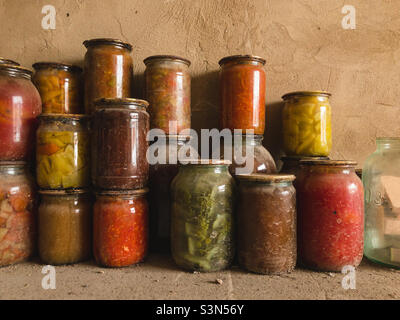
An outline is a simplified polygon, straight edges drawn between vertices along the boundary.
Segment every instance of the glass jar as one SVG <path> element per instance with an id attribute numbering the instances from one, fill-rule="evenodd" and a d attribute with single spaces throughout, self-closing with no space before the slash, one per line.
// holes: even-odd
<path id="1" fill-rule="evenodd" d="M 39 254 L 42 261 L 47 264 L 56 265 L 76 263 L 90 259 L 91 255 L 92 227 L 92 199 L 91 195 L 87 190 L 81 189 L 67 191 L 43 190 L 39 191 L 41 198 L 38 215 L 38 238 Z"/>
<path id="2" fill-rule="evenodd" d="M 304 156 L 308 157 L 321 156 L 329 156 L 332 146 L 331 123 L 331 107 L 329 101 L 331 94 L 323 91 L 303 91 L 299 92 L 294 92 L 286 94 L 281 98 L 286 102 L 282 111 L 283 119 L 283 146 L 285 153 L 289 156 Z"/>
<path id="3" fill-rule="evenodd" d="M 17 62 L 10 59 L 5 58 L 1 57 L 0 58 L 0 65 L 4 65 L 4 64 L 8 65 L 19 66 L 21 65 Z"/>
<path id="4" fill-rule="evenodd" d="M 376 138 L 377 150 L 365 160 L 363 171 L 363 181 L 365 193 L 365 244 L 364 248 L 366 257 L 371 260 L 390 267 L 400 268 L 400 199 L 399 195 L 400 187 L 400 138 Z"/>
<path id="5" fill-rule="evenodd" d="M 298 222 L 298 258 L 303 266 L 320 271 L 342 271 L 343 267 L 348 265 L 356 267 L 360 264 L 363 256 L 364 210 L 363 202 L 364 200 L 362 183 L 355 173 L 356 162 L 341 160 L 308 160 L 301 163 L 296 182 Z"/>
<path id="6" fill-rule="evenodd" d="M 238 204 L 237 213 L 238 239 L 237 243 L 239 264 L 245 269 L 254 272 L 264 274 L 273 274 L 292 272 L 296 264 L 297 249 L 296 242 L 296 192 L 291 182 L 296 178 L 292 175 L 278 175 L 252 174 L 236 176 L 239 181 Z"/>
<path id="7" fill-rule="evenodd" d="M 101 99 L 96 102 L 97 109 L 92 118 L 92 182 L 98 188 L 103 189 L 116 190 L 139 189 L 144 187 L 148 181 L 148 177 L 149 165 L 146 156 L 148 147 L 147 136 L 149 128 L 149 116 L 146 110 L 148 104 L 145 100 L 131 99 Z"/>
<path id="8" fill-rule="evenodd" d="M 225 57 L 219 61 L 221 67 L 220 74 L 221 115 L 221 130 L 226 128 L 231 130 L 238 129 L 246 130 L 247 129 L 253 129 L 255 134 L 264 134 L 265 126 L 265 103 L 266 77 L 264 67 L 266 61 L 260 57 L 249 55 L 237 55 Z"/>
<path id="9" fill-rule="evenodd" d="M 77 66 L 59 63 L 45 62 L 40 62 L 32 65 L 36 72 L 35 73 L 32 79 L 33 82 L 36 86 L 41 96 L 43 113 L 70 114 L 80 114 L 84 113 L 83 101 L 82 74 L 82 69 Z"/>
<path id="10" fill-rule="evenodd" d="M 10 162 L 2 162 L 0 164 L 0 266 L 4 266 L 14 264 L 26 260 L 35 253 L 36 243 L 36 202 L 35 185 L 28 167 L 25 162 L 20 161 Z"/>
<path id="11" fill-rule="evenodd" d="M 234 220 L 233 214 L 234 202 L 234 181 L 228 170 L 229 162 L 203 159 L 179 167 L 178 175 L 173 179 L 171 187 L 172 204 L 171 209 L 171 249 L 173 258 L 176 264 L 185 269 L 206 272 L 218 271 L 229 267 L 234 257 Z"/>
<path id="12" fill-rule="evenodd" d="M 48 114 L 43 114 L 39 117 L 40 121 L 39 129 L 37 130 L 36 163 L 36 172 L 37 182 L 40 188 L 49 189 L 58 189 L 81 188 L 90 186 L 90 153 L 89 142 L 90 138 L 88 128 L 88 117 L 84 115 Z"/>
<path id="13" fill-rule="evenodd" d="M 107 39 L 102 38 L 98 39 L 87 40 L 83 42 L 84 46 L 88 49 L 84 59 L 84 73 L 85 111 L 88 115 L 95 111 L 94 101 L 101 98 L 125 98 L 132 97 L 133 62 L 131 55 L 132 47 L 129 43 L 125 43 L 119 40 L 113 39 Z"/>
<path id="14" fill-rule="evenodd" d="M 233 160 L 232 164 L 229 168 L 230 173 L 234 176 L 240 174 L 263 173 L 269 174 L 270 173 L 277 173 L 277 170 L 275 162 L 268 150 L 262 145 L 263 135 L 240 135 L 240 137 L 234 135 L 233 144 L 233 148 L 228 148 L 227 151 L 230 158 L 224 158 L 228 160 Z M 239 167 L 241 171 L 238 171 Z"/>
<path id="15" fill-rule="evenodd" d="M 146 198 L 147 189 L 138 189 L 140 190 L 120 191 L 103 191 L 97 193 L 94 207 L 93 226 L 93 243 L 95 260 L 99 265 L 107 267 L 122 267 L 131 265 L 143 261 L 147 253 L 148 243 L 148 206 Z"/>
<path id="16" fill-rule="evenodd" d="M 188 145 L 189 136 L 182 136 L 170 135 L 160 139 L 156 142 L 158 146 L 155 155 L 161 162 L 150 165 L 149 174 L 149 179 L 150 219 L 150 244 L 153 251 L 166 253 L 170 253 L 170 227 L 171 191 L 170 187 L 173 179 L 178 173 L 179 153 L 183 146 L 188 147 L 188 151 L 192 156 L 196 152 L 192 147 Z M 155 143 L 149 147 L 154 147 Z"/>
<path id="17" fill-rule="evenodd" d="M 329 160 L 329 157 L 287 157 L 285 156 L 280 158 L 283 163 L 280 173 L 291 174 L 297 176 L 298 171 L 300 168 L 300 162 L 304 160 Z"/>
<path id="18" fill-rule="evenodd" d="M 191 79 L 189 71 L 190 61 L 176 56 L 161 55 L 147 57 L 144 61 L 146 66 L 145 75 L 145 93 L 146 99 L 149 103 L 150 124 L 152 128 L 157 128 L 163 130 L 165 134 L 179 134 L 182 130 L 191 128 Z"/>
<path id="19" fill-rule="evenodd" d="M 41 102 L 39 93 L 31 81 L 31 71 L 22 67 L 6 65 L 0 65 L 0 161 L 9 160 L 31 160 L 35 139 L 35 132 L 37 128 L 37 117 L 41 112 Z"/>

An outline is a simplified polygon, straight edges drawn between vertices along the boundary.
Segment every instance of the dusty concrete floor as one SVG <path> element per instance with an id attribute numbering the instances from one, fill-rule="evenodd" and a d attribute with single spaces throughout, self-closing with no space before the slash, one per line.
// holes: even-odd
<path id="1" fill-rule="evenodd" d="M 356 272 L 356 290 L 343 290 L 341 283 L 344 275 L 337 273 L 333 274 L 312 272 L 307 270 L 297 269 L 294 273 L 283 276 L 265 276 L 246 273 L 237 267 L 227 271 L 208 274 L 195 274 L 182 271 L 176 268 L 168 256 L 153 255 L 148 258 L 145 264 L 121 269 L 106 269 L 98 267 L 91 262 L 68 266 L 56 267 L 56 290 L 44 290 L 41 285 L 42 279 L 45 275 L 41 273 L 43 265 L 33 262 L 25 263 L 8 267 L 0 268 L 0 299 L 400 299 L 400 270 L 386 269 L 371 263 L 365 259 Z M 215 279 L 221 279 L 223 284 L 217 284 Z"/>

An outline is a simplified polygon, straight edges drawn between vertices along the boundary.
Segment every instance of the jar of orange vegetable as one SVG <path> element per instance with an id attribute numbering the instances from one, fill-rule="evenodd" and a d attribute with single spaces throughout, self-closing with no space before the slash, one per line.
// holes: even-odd
<path id="1" fill-rule="evenodd" d="M 77 66 L 59 63 L 45 62 L 39 62 L 32 65 L 32 66 L 36 71 L 32 79 L 38 90 L 41 96 L 42 102 L 43 113 L 76 114 L 84 113 L 83 102 L 83 91 L 81 79 L 82 69 Z"/>
<path id="2" fill-rule="evenodd" d="M 36 207 L 35 188 L 33 179 L 30 174 L 29 169 L 25 162 L 16 161 L 14 162 L 0 162 L 0 266 L 9 265 L 26 260 L 34 254 L 36 233 Z"/>
<path id="3" fill-rule="evenodd" d="M 131 55 L 132 47 L 130 44 L 114 39 L 101 38 L 84 41 L 84 45 L 87 49 L 84 60 L 84 71 L 85 111 L 88 115 L 95 111 L 94 101 L 101 98 L 125 98 L 132 97 L 132 90 L 133 64 Z"/>
<path id="4" fill-rule="evenodd" d="M 95 260 L 99 265 L 107 267 L 122 267 L 131 265 L 143 261 L 146 255 L 148 247 L 148 204 L 146 198 L 147 189 L 138 189 L 140 190 L 120 191 L 102 191 L 97 193 L 94 207 L 93 226 L 93 244 Z"/>
<path id="5" fill-rule="evenodd" d="M 238 129 L 244 130 L 249 129 L 254 130 L 254 134 L 263 134 L 265 129 L 265 87 L 266 77 L 264 67 L 266 61 L 260 57 L 249 55 L 237 55 L 225 57 L 219 61 L 221 67 L 220 74 L 221 115 L 221 123 L 222 129 L 227 128 L 231 130 Z"/>

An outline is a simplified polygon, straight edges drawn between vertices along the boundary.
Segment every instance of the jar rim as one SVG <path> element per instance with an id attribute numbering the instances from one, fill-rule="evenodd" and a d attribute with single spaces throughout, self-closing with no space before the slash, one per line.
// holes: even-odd
<path id="1" fill-rule="evenodd" d="M 83 43 L 83 45 L 87 48 L 98 45 L 112 45 L 124 48 L 130 50 L 128 51 L 132 51 L 132 46 L 131 44 L 118 39 L 108 38 L 95 38 L 93 39 L 85 40 Z"/>
<path id="2" fill-rule="evenodd" d="M 3 64 L 9 65 L 20 66 L 20 63 L 17 62 L 13 60 L 7 58 L 1 57 L 0 58 L 0 64 L 5 65 Z"/>
<path id="3" fill-rule="evenodd" d="M 233 55 L 224 57 L 218 62 L 220 66 L 228 62 L 237 60 L 252 61 L 258 62 L 264 65 L 266 64 L 266 60 L 263 58 L 259 56 L 248 54 L 240 54 L 238 55 Z"/>
<path id="4" fill-rule="evenodd" d="M 127 190 L 96 190 L 93 192 L 97 195 L 104 196 L 113 196 L 124 195 L 131 196 L 129 195 L 136 196 L 140 196 L 145 194 L 149 192 L 149 189 L 147 188 L 141 188 L 143 189 Z"/>
<path id="5" fill-rule="evenodd" d="M 310 166 L 314 165 L 319 166 L 329 166 L 348 167 L 355 167 L 357 164 L 357 162 L 352 160 L 301 160 L 300 163 L 300 165 L 305 166 Z"/>
<path id="6" fill-rule="evenodd" d="M 269 182 L 273 183 L 286 182 L 291 182 L 295 180 L 297 178 L 293 175 L 287 174 L 267 174 L 257 173 L 253 173 L 251 174 L 240 174 L 235 176 L 238 180 L 243 181 L 264 182 L 268 183 Z"/>
<path id="7" fill-rule="evenodd" d="M 179 56 L 173 55 L 153 55 L 148 57 L 143 60 L 144 64 L 147 65 L 153 61 L 156 60 L 163 60 L 178 61 L 183 63 L 189 66 L 191 65 L 191 61 L 185 58 Z"/>
<path id="8" fill-rule="evenodd" d="M 90 193 L 90 189 L 84 188 L 80 188 L 82 189 L 66 189 L 62 190 L 46 189 L 40 189 L 38 192 L 43 195 L 54 195 L 52 196 L 61 195 L 67 195 L 84 194 L 88 194 Z"/>
<path id="9" fill-rule="evenodd" d="M 284 101 L 285 100 L 293 96 L 322 96 L 331 97 L 332 95 L 332 94 L 326 91 L 320 90 L 322 91 L 316 90 L 314 91 L 298 91 L 290 92 L 285 94 L 281 97 Z"/>
<path id="10" fill-rule="evenodd" d="M 43 119 L 60 120 L 73 120 L 80 121 L 78 120 L 88 119 L 90 116 L 86 114 L 71 114 L 47 113 L 43 113 L 38 116 L 39 120 Z"/>
<path id="11" fill-rule="evenodd" d="M 52 62 L 48 62 L 44 61 L 46 62 L 37 62 L 32 65 L 32 66 L 36 71 L 39 70 L 48 68 L 52 68 L 65 71 L 72 72 L 80 73 L 83 71 L 82 68 L 76 65 L 69 64 L 65 63 Z"/>
<path id="12" fill-rule="evenodd" d="M 180 164 L 181 166 L 194 165 L 213 165 L 218 166 L 223 165 L 227 165 L 227 166 L 232 164 L 232 162 L 228 160 L 218 159 L 188 159 L 184 162 L 187 162 L 187 164 Z"/>
<path id="13" fill-rule="evenodd" d="M 400 141 L 400 137 L 376 137 L 376 141 L 379 142 L 387 141 L 389 142 L 393 141 L 394 142 Z"/>
<path id="14" fill-rule="evenodd" d="M 328 157 L 313 157 L 295 156 L 283 156 L 279 159 L 281 159 L 281 161 L 291 161 L 314 160 L 330 160 L 330 158 Z"/>
<path id="15" fill-rule="evenodd" d="M 21 66 L 5 64 L 3 65 L 0 64 L 0 71 L 5 71 L 10 74 L 13 75 L 19 75 L 29 79 L 31 79 L 31 77 L 33 73 L 33 71 L 27 68 Z"/>
<path id="16" fill-rule="evenodd" d="M 9 167 L 11 168 L 16 167 L 21 168 L 19 167 L 24 167 L 28 165 L 28 162 L 24 161 L 0 161 L 0 167 L 4 168 L 5 167 Z"/>
<path id="17" fill-rule="evenodd" d="M 145 108 L 149 107 L 149 102 L 145 100 L 141 99 L 129 98 L 101 98 L 94 101 L 94 105 L 97 107 L 107 106 L 108 107 L 112 107 L 116 105 L 121 106 L 121 105 L 126 106 L 141 106 Z"/>

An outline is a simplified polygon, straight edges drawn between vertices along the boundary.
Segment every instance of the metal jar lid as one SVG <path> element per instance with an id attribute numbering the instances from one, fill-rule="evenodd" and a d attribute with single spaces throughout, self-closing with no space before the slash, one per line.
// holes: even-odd
<path id="1" fill-rule="evenodd" d="M 31 70 L 27 68 L 15 65 L 6 65 L 8 64 L 1 65 L 0 63 L 0 72 L 2 71 L 12 76 L 21 76 L 30 80 L 33 73 L 32 70 Z"/>
<path id="2" fill-rule="evenodd" d="M 187 65 L 188 66 L 192 65 L 191 64 L 190 60 L 178 56 L 172 55 L 154 55 L 148 57 L 143 60 L 144 64 L 147 65 L 152 62 L 158 60 L 176 61 L 181 62 Z"/>
<path id="3" fill-rule="evenodd" d="M 61 190 L 41 189 L 37 192 L 42 195 L 57 196 L 62 196 L 87 194 L 91 193 L 90 189 L 84 188 L 80 188 L 82 189 L 73 189 Z"/>
<path id="4" fill-rule="evenodd" d="M 251 55 L 231 55 L 233 56 L 228 56 L 223 58 L 219 61 L 219 65 L 221 66 L 226 63 L 228 62 L 235 61 L 241 61 L 239 60 L 246 61 L 253 61 L 261 63 L 263 65 L 265 65 L 266 61 L 265 59 L 259 56 Z"/>
<path id="5" fill-rule="evenodd" d="M 13 60 L 6 58 L 0 57 L 0 65 L 6 64 L 7 65 L 21 66 L 19 65 L 21 64 Z"/>
<path id="6" fill-rule="evenodd" d="M 348 167 L 355 167 L 357 164 L 357 162 L 352 160 L 301 160 L 300 163 L 301 166 L 311 166 L 315 165 L 320 166 L 329 166 Z"/>
<path id="7" fill-rule="evenodd" d="M 283 95 L 282 98 L 284 100 L 288 99 L 294 96 L 321 96 L 330 97 L 331 95 L 331 93 L 324 91 L 297 91 L 293 92 L 290 92 Z"/>
<path id="8" fill-rule="evenodd" d="M 83 43 L 83 45 L 87 48 L 98 45 L 111 45 L 127 49 L 127 50 L 132 51 L 132 45 L 128 43 L 122 41 L 122 40 L 110 38 L 94 38 L 96 39 L 85 40 Z"/>
<path id="9" fill-rule="evenodd" d="M 286 182 L 290 182 L 294 181 L 296 177 L 294 175 L 286 174 L 268 174 L 255 173 L 251 174 L 247 174 L 239 175 L 234 176 L 240 181 L 258 182 L 273 183 Z"/>
<path id="10" fill-rule="evenodd" d="M 138 197 L 146 194 L 150 191 L 149 190 L 148 188 L 142 188 L 144 189 L 126 190 L 96 190 L 95 193 L 96 195 L 101 196 L 111 196 L 109 197 L 118 196 L 136 196 Z"/>

